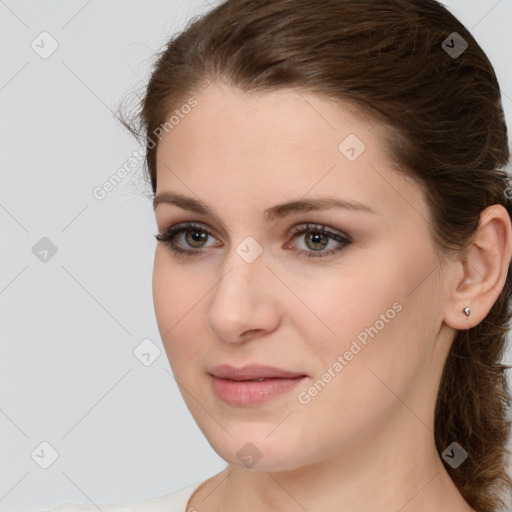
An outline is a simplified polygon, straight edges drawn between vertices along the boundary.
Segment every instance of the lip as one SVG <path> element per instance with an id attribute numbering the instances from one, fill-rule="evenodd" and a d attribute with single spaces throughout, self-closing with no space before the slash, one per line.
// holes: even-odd
<path id="1" fill-rule="evenodd" d="M 237 368 L 227 365 L 221 365 L 214 368 L 209 374 L 213 390 L 216 396 L 229 405 L 238 406 L 245 406 L 256 405 L 266 402 L 278 395 L 289 391 L 305 379 L 307 375 L 300 373 L 292 372 L 269 366 L 253 365 L 248 365 L 241 368 Z M 266 379 L 261 382 L 254 379 Z"/>
<path id="2" fill-rule="evenodd" d="M 236 368 L 226 364 L 216 366 L 209 372 L 212 376 L 224 379 L 229 379 L 237 381 L 258 379 L 261 378 L 279 378 L 288 379 L 306 375 L 303 373 L 289 371 L 270 366 L 252 364 L 244 366 L 240 368 Z"/>

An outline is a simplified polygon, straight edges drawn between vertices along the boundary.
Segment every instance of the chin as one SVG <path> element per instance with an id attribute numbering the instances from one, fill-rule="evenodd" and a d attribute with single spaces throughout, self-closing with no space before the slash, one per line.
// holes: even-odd
<path id="1" fill-rule="evenodd" d="M 271 432 L 275 425 L 271 428 L 247 424 L 236 429 L 229 425 L 227 429 L 233 437 L 231 437 L 225 432 L 212 437 L 207 431 L 203 431 L 209 443 L 218 455 L 228 463 L 238 468 L 256 471 L 286 471 L 295 469 L 304 463 L 303 458 L 305 454 L 303 448 L 304 442 L 294 439 L 284 428 L 280 437 L 276 432 Z M 283 428 L 283 424 L 279 428 Z"/>

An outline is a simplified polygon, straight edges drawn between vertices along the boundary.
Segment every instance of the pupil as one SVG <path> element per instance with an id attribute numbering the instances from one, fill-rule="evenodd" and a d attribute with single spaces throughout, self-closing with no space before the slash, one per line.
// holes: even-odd
<path id="1" fill-rule="evenodd" d="M 326 237 L 325 236 L 324 234 L 316 232 L 316 233 L 311 234 L 308 238 L 311 239 L 312 243 L 316 245 L 321 243 L 322 238 Z M 322 247 L 316 247 L 317 249 L 321 249 Z M 325 244 L 323 244 L 323 246 L 324 248 Z"/>
<path id="2" fill-rule="evenodd" d="M 187 234 L 188 238 L 191 238 L 193 243 L 195 243 L 199 242 L 199 243 L 206 238 L 207 234 L 204 232 L 197 231 L 193 232 L 188 232 Z"/>

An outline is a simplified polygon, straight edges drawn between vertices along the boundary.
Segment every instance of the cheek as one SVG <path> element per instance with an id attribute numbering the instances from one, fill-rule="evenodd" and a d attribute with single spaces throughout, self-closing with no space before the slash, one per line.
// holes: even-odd
<path id="1" fill-rule="evenodd" d="M 200 333 L 200 324 L 196 321 L 197 315 L 201 314 L 204 307 L 201 299 L 207 292 L 207 285 L 202 286 L 200 279 L 191 280 L 190 273 L 181 271 L 179 266 L 170 264 L 166 255 L 156 253 L 154 265 L 152 283 L 153 300 L 156 319 L 162 341 L 170 362 L 175 360 L 186 354 L 190 357 L 199 352 L 198 342 L 201 338 Z"/>
<path id="2" fill-rule="evenodd" d="M 153 268 L 152 285 L 153 302 L 157 321 L 163 341 L 165 341 L 164 333 L 176 322 L 179 314 L 179 304 L 177 291 L 180 283 L 176 282 L 177 275 L 171 271 L 171 267 L 165 263 L 165 259 L 157 249 Z"/>
<path id="3" fill-rule="evenodd" d="M 316 322 L 314 326 L 303 319 L 303 340 L 308 343 L 309 360 L 314 361 L 311 382 L 296 392 L 304 392 L 300 397 L 302 404 L 309 400 L 308 404 L 298 409 L 309 417 L 317 410 L 319 417 L 325 417 L 325 411 L 338 411 L 328 421 L 340 437 L 340 443 L 345 438 L 349 441 L 354 432 L 381 420 L 386 411 L 390 411 L 397 401 L 390 388 L 397 391 L 407 387 L 407 383 L 415 378 L 414 364 L 422 364 L 419 358 L 413 363 L 405 356 L 404 345 L 408 340 L 404 333 L 407 329 L 407 310 L 403 300 L 393 290 L 392 282 L 376 281 L 363 283 L 344 279 L 342 287 L 329 284 L 329 299 L 323 301 L 324 307 L 319 309 L 322 319 L 335 334 Z M 321 307 L 320 295 L 316 302 Z"/>
<path id="4" fill-rule="evenodd" d="M 381 264 L 374 258 L 366 262 L 361 260 L 355 265 L 329 269 L 322 275 L 318 274 L 309 289 L 305 302 L 307 309 L 299 305 L 295 308 L 295 317 L 305 335 L 305 340 L 311 340 L 317 353 L 331 357 L 350 349 L 352 340 L 359 339 L 362 343 L 378 330 L 378 338 L 388 330 L 390 325 L 394 322 L 403 299 L 397 265 L 387 265 L 384 273 Z"/>
<path id="5" fill-rule="evenodd" d="M 163 246 L 156 249 L 153 269 L 152 284 L 153 301 L 158 324 L 168 329 L 189 314 L 194 314 L 194 305 L 198 303 L 208 288 L 204 279 L 195 277 L 187 266 L 174 262 Z"/>
<path id="6" fill-rule="evenodd" d="M 385 395 L 389 393 L 379 380 L 378 376 L 397 390 L 404 387 L 414 376 L 416 371 L 428 361 L 428 351 L 431 344 L 430 334 L 417 330 L 415 326 L 426 321 L 420 303 L 425 300 L 425 296 L 408 295 L 413 272 L 423 275 L 421 268 L 417 269 L 392 255 L 387 259 L 383 252 L 380 258 L 373 257 L 368 262 L 360 261 L 357 267 L 332 270 L 329 279 L 319 279 L 307 299 L 307 305 L 315 315 L 301 307 L 296 309 L 295 318 L 302 335 L 303 342 L 307 344 L 312 361 L 317 361 L 314 366 L 315 378 L 321 378 L 327 372 L 336 373 L 335 384 L 328 387 L 364 399 L 373 399 L 379 385 Z M 330 379 L 330 375 L 325 375 L 325 379 Z"/>
<path id="7" fill-rule="evenodd" d="M 319 363 L 315 368 L 315 378 L 322 395 L 316 402 L 316 406 L 322 408 L 334 403 L 348 411 L 363 424 L 371 417 L 381 414 L 396 402 L 396 395 L 406 397 L 425 373 L 431 363 L 431 352 L 436 339 L 435 318 L 435 283 L 428 283 L 411 293 L 410 285 L 411 275 L 404 275 L 407 271 L 403 264 L 388 264 L 367 276 L 366 280 L 359 280 L 352 276 L 321 287 L 328 293 L 322 309 L 320 293 L 315 300 L 322 314 L 322 319 L 336 335 L 325 330 L 318 343 L 311 326 L 306 332 L 311 353 L 315 354 Z M 409 266 L 411 273 L 419 270 Z M 425 329 L 426 323 L 434 327 Z M 329 382 L 324 388 L 322 382 Z M 307 329 L 307 322 L 302 325 Z M 420 270 L 419 275 L 425 274 Z"/>

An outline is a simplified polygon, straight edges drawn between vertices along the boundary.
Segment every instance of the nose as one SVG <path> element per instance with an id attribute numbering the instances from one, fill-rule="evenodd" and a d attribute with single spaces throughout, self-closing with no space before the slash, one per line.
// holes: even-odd
<path id="1" fill-rule="evenodd" d="M 278 326 L 280 315 L 277 298 L 280 294 L 276 287 L 280 284 L 272 272 L 267 266 L 263 253 L 254 261 L 248 264 L 233 248 L 223 267 L 223 272 L 218 283 L 212 292 L 212 297 L 207 314 L 207 324 L 216 334 L 222 340 L 229 343 L 239 343 L 255 337 L 259 337 L 274 330 Z"/>

